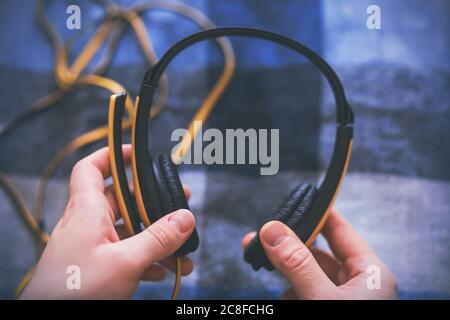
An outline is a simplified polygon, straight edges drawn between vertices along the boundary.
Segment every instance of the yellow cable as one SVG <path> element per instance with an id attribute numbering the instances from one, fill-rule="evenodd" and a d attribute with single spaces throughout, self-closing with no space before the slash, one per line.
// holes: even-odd
<path id="1" fill-rule="evenodd" d="M 193 140 L 198 133 L 199 126 L 194 126 L 194 121 L 205 121 L 214 107 L 218 100 L 224 92 L 229 84 L 233 75 L 235 67 L 235 61 L 234 52 L 230 41 L 226 38 L 219 38 L 215 40 L 219 44 L 224 56 L 225 66 L 219 79 L 201 105 L 188 126 L 188 131 L 182 139 L 182 143 L 178 144 L 172 155 L 172 159 L 175 163 L 179 164 L 192 144 Z M 155 9 L 171 11 L 180 15 L 188 17 L 204 29 L 209 29 L 217 26 L 207 17 L 199 11 L 191 7 L 175 1 L 154 1 L 136 5 L 134 9 L 144 10 Z"/>
<path id="2" fill-rule="evenodd" d="M 146 29 L 144 22 L 140 19 L 138 14 L 134 11 L 127 9 L 121 9 L 118 14 L 125 18 L 127 22 L 131 25 L 136 35 L 137 40 L 141 44 L 141 48 L 146 59 L 153 64 L 158 60 L 157 56 L 153 47 L 151 43 L 150 38 Z M 169 88 L 167 75 L 164 73 L 161 78 L 161 82 L 159 84 L 159 93 L 155 102 L 152 106 L 151 113 L 150 117 L 152 118 L 159 114 L 162 110 L 167 101 L 169 93 Z"/>
<path id="3" fill-rule="evenodd" d="M 176 260 L 176 265 L 175 280 L 171 297 L 172 300 L 176 300 L 179 294 L 180 289 L 181 285 L 181 259 L 177 257 Z"/>
<path id="4" fill-rule="evenodd" d="M 36 238 L 39 242 L 41 246 L 45 246 L 48 240 L 49 236 L 47 233 L 43 232 L 38 223 L 31 212 L 26 202 L 20 193 L 6 175 L 0 172 L 0 184 L 13 201 L 17 208 L 23 220 Z"/>
<path id="5" fill-rule="evenodd" d="M 107 28 L 101 26 L 94 36 L 82 50 L 82 51 L 75 61 L 72 68 L 69 71 L 63 62 L 66 58 L 65 50 L 61 49 L 59 37 L 53 34 L 57 34 L 50 22 L 46 19 L 40 19 L 45 21 L 46 30 L 48 30 L 55 49 L 57 51 L 56 55 L 60 59 L 55 68 L 58 69 L 56 75 L 59 85 L 62 85 L 62 90 L 66 90 L 75 84 L 82 85 L 92 85 L 101 87 L 108 90 L 112 93 L 121 93 L 127 91 L 122 86 L 113 80 L 107 78 L 92 74 L 79 77 L 79 73 L 83 70 L 101 47 L 101 42 L 105 40 L 107 35 L 106 31 L 111 31 L 111 22 L 107 20 Z M 108 131 L 101 127 L 85 134 L 74 140 L 57 153 L 50 161 L 45 168 L 40 180 L 38 190 L 36 204 L 36 216 L 39 220 L 43 220 L 43 205 L 46 186 L 50 177 L 63 160 L 71 153 L 88 144 L 106 138 Z M 133 113 L 133 102 L 129 101 L 126 105 L 128 114 Z M 115 12 L 118 13 L 118 10 L 109 10 L 109 16 Z M 71 74 L 70 80 L 65 78 L 66 74 Z M 160 96 L 164 102 L 166 100 L 162 94 Z M 162 106 L 158 108 L 161 112 Z"/>
<path id="6" fill-rule="evenodd" d="M 29 270 L 21 280 L 15 291 L 15 297 L 16 299 L 19 298 L 19 297 L 25 288 L 28 284 L 32 277 L 35 268 L 34 267 L 30 270 Z"/>
<path id="7" fill-rule="evenodd" d="M 234 55 L 231 43 L 225 38 L 219 38 L 217 41 L 223 51 L 225 60 L 225 67 L 220 78 L 202 104 L 188 127 L 190 136 L 183 138 L 183 143 L 178 146 L 182 151 L 187 150 L 192 142 L 192 139 L 197 133 L 194 129 L 193 121 L 205 121 L 217 101 L 223 93 L 230 81 L 235 67 Z M 48 180 L 59 165 L 68 155 L 86 145 L 107 137 L 107 130 L 96 130 L 97 134 L 89 134 L 85 139 L 76 139 L 63 149 L 52 159 L 44 170 L 39 186 L 36 211 L 38 217 L 42 218 L 43 207 L 45 192 Z M 184 4 L 176 2 L 156 2 L 141 5 L 137 10 L 159 9 L 170 10 L 181 15 L 186 15 L 203 28 L 211 28 L 215 26 L 209 19 L 198 11 Z M 144 25 L 139 23 L 131 23 L 137 34 L 142 34 L 138 30 L 146 29 Z M 161 107 L 153 109 L 151 117 L 155 117 L 161 111 Z M 147 52 L 146 56 L 150 57 L 155 54 L 150 52 L 151 46 L 147 46 L 147 49 L 142 49 Z M 138 19 L 138 16 L 127 14 L 128 19 Z M 182 157 L 186 152 L 175 152 Z M 123 128 L 129 129 L 129 123 Z M 91 81 L 93 85 L 97 85 L 95 81 Z M 177 164 L 180 159 L 174 159 Z M 137 38 L 142 40 L 142 35 Z M 111 93 L 118 93 L 116 90 Z M 126 110 L 130 113 L 129 108 Z"/>

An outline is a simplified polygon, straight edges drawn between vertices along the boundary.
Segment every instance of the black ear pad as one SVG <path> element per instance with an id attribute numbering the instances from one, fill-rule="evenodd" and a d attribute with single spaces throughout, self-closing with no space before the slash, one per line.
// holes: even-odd
<path id="1" fill-rule="evenodd" d="M 275 220 L 280 221 L 287 225 L 290 229 L 295 230 L 302 222 L 303 218 L 307 215 L 318 195 L 318 191 L 315 187 L 308 183 L 303 183 L 295 188 L 281 206 L 273 219 L 268 220 L 266 222 Z M 268 270 L 274 270 L 273 266 L 267 257 L 261 244 L 259 236 L 259 230 L 254 238 L 253 238 L 244 252 L 244 259 L 247 263 L 251 264 L 254 270 L 259 270 L 262 266 Z"/>
<path id="2" fill-rule="evenodd" d="M 160 207 L 163 212 L 155 212 L 158 219 L 167 214 L 181 208 L 189 209 L 187 201 L 185 198 L 181 183 L 175 166 L 167 155 L 161 155 L 152 160 L 152 165 L 158 192 L 159 190 Z"/>
<path id="3" fill-rule="evenodd" d="M 173 163 L 168 155 L 161 155 L 156 158 L 152 159 L 152 165 L 155 181 L 155 185 L 158 192 L 158 197 L 160 201 L 159 206 L 161 208 L 161 212 L 155 212 L 156 217 L 158 219 L 171 212 L 184 208 L 189 210 L 189 208 L 176 167 Z M 181 256 L 197 250 L 199 244 L 199 240 L 197 231 L 196 228 L 185 243 L 176 251 L 175 256 Z"/>

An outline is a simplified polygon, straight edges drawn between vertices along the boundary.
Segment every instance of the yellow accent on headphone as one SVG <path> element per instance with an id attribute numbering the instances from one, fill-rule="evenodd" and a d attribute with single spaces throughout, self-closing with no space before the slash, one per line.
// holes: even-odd
<path id="1" fill-rule="evenodd" d="M 350 140 L 349 146 L 346 157 L 344 168 L 341 175 L 340 179 L 332 200 L 329 205 L 325 213 L 309 238 L 305 243 L 306 246 L 309 247 L 311 246 L 314 240 L 320 232 L 325 224 L 327 219 L 329 215 L 329 213 L 334 204 L 338 194 L 347 171 L 351 155 L 352 149 L 353 140 Z"/>
<path id="2" fill-rule="evenodd" d="M 109 158 L 114 187 L 114 192 L 116 200 L 118 205 L 119 211 L 129 235 L 134 235 L 134 231 L 128 214 L 122 192 L 121 187 L 117 173 L 117 165 L 116 160 L 114 156 L 115 148 L 120 148 L 123 146 L 117 146 L 114 144 L 113 133 L 113 126 L 114 108 L 116 99 L 116 95 L 111 95 L 110 99 L 109 108 L 108 131 Z"/>
<path id="3" fill-rule="evenodd" d="M 145 227 L 149 227 L 151 223 L 148 217 L 145 207 L 137 174 L 136 160 L 135 157 L 134 152 L 132 152 L 131 161 L 133 181 L 135 196 L 138 212 L 139 215 Z M 135 127 L 133 124 L 132 128 L 132 144 L 134 147 L 134 133 Z M 136 119 L 136 112 L 134 112 L 133 117 L 133 123 L 135 123 Z M 136 105 L 139 101 L 139 96 L 136 100 Z"/>

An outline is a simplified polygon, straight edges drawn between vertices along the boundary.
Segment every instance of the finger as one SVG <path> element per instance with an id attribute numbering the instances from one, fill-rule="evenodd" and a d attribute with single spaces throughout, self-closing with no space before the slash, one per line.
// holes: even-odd
<path id="1" fill-rule="evenodd" d="M 124 224 L 120 224 L 115 226 L 115 229 L 120 240 L 123 240 L 131 236 L 129 234 L 127 229 L 125 225 Z"/>
<path id="2" fill-rule="evenodd" d="M 188 201 L 191 197 L 192 193 L 189 187 L 188 186 L 183 184 L 183 190 L 186 198 Z"/>
<path id="3" fill-rule="evenodd" d="M 193 270 L 194 267 L 193 262 L 189 257 L 183 256 L 181 257 L 179 257 L 179 258 L 181 262 L 181 275 L 185 276 L 190 274 Z M 172 256 L 169 257 L 164 259 L 159 263 L 163 266 L 172 272 L 176 272 L 176 257 Z"/>
<path id="4" fill-rule="evenodd" d="M 121 218 L 122 218 L 118 205 L 117 200 L 115 194 L 114 186 L 113 184 L 106 186 L 104 193 L 109 205 L 114 213 L 114 217 L 115 221 L 116 221 Z M 133 195 L 134 197 L 134 189 L 133 184 L 131 181 L 129 184 L 129 189 L 132 197 Z"/>
<path id="5" fill-rule="evenodd" d="M 352 257 L 369 254 L 373 254 L 373 252 L 367 243 L 345 219 L 341 215 L 334 207 L 330 213 L 326 223 L 322 231 L 322 233 L 326 239 L 333 253 L 340 261 L 344 261 Z"/>
<path id="6" fill-rule="evenodd" d="M 105 195 L 112 210 L 113 210 L 114 214 L 115 221 L 122 218 L 120 213 L 115 195 L 114 186 L 112 183 L 111 185 L 107 186 L 105 190 Z M 116 231 L 120 240 L 126 239 L 130 236 L 124 224 L 120 224 L 115 226 Z M 191 274 L 193 267 L 193 262 L 188 258 L 182 260 L 182 269 L 183 275 Z M 190 189 L 187 185 L 183 185 L 183 189 L 187 200 L 191 197 L 191 193 Z M 129 186 L 132 196 L 134 196 L 134 188 L 133 183 L 130 183 Z M 170 266 L 166 266 L 169 270 L 173 271 L 170 264 Z M 176 264 L 175 259 L 173 264 Z"/>
<path id="7" fill-rule="evenodd" d="M 330 295 L 331 298 L 336 291 L 337 288 L 326 275 L 320 267 L 310 251 L 301 241 L 294 232 L 281 222 L 276 221 L 272 221 L 265 224 L 261 229 L 260 236 L 263 247 L 268 257 L 276 269 L 282 273 L 290 283 L 299 298 L 308 299 L 313 299 L 319 296 Z"/>
<path id="8" fill-rule="evenodd" d="M 368 267 L 373 266 L 380 268 L 381 272 L 381 284 L 384 288 L 395 287 L 396 287 L 396 280 L 395 276 L 383 263 L 376 255 L 366 242 L 357 232 L 340 214 L 337 210 L 333 208 L 326 223 L 322 232 L 326 239 L 334 255 L 343 263 L 343 267 L 338 273 L 336 277 L 338 283 L 340 284 L 340 288 L 348 288 L 353 289 L 357 287 L 361 288 L 363 292 L 367 293 L 367 287 L 366 282 L 368 275 Z M 397 291 L 393 288 L 393 292 Z"/>
<path id="9" fill-rule="evenodd" d="M 291 288 L 290 288 L 286 290 L 281 297 L 282 300 L 296 300 L 297 298 L 297 297 L 293 289 Z"/>
<path id="10" fill-rule="evenodd" d="M 251 241 L 256 235 L 256 232 L 254 231 L 246 234 L 243 238 L 241 244 L 242 249 L 245 250 Z"/>
<path id="11" fill-rule="evenodd" d="M 70 182 L 70 198 L 80 192 L 86 194 L 100 192 L 104 192 L 104 180 L 111 176 L 111 172 L 109 160 L 109 149 L 106 147 L 97 151 L 77 162 L 72 171 Z M 123 145 L 123 157 L 125 162 L 129 162 L 131 157 L 131 145 Z"/>
<path id="12" fill-rule="evenodd" d="M 194 265 L 193 267 L 193 262 L 189 257 L 183 256 L 184 257 L 180 257 L 181 263 L 181 275 L 186 276 L 193 272 Z M 176 272 L 176 259 L 173 255 L 169 257 L 164 259 L 159 263 L 166 268 L 172 272 Z M 122 225 L 117 225 L 115 228 L 119 238 L 121 240 L 128 238 L 129 236 L 128 232 L 125 226 L 126 225 L 120 224 Z"/>
<path id="13" fill-rule="evenodd" d="M 114 221 L 116 221 L 121 218 L 120 212 L 119 210 L 118 203 L 117 203 L 114 191 L 114 186 L 111 184 L 105 188 L 104 194 L 112 211 L 114 214 Z"/>
<path id="14" fill-rule="evenodd" d="M 316 248 L 309 248 L 322 270 L 323 270 L 330 280 L 332 280 L 334 284 L 338 285 L 343 284 L 339 280 L 337 275 L 342 265 L 338 260 L 328 253 L 320 249 Z"/>
<path id="15" fill-rule="evenodd" d="M 121 216 L 116 198 L 115 194 L 114 185 L 112 184 L 106 187 L 104 192 L 110 206 L 113 212 L 114 212 L 114 216 L 115 220 L 117 220 L 121 218 Z M 185 194 L 186 199 L 189 200 L 191 196 L 191 192 L 188 186 L 183 185 L 183 189 Z M 133 183 L 129 183 L 129 189 L 132 196 L 134 196 L 134 187 Z"/>
<path id="16" fill-rule="evenodd" d="M 160 261 L 174 253 L 187 239 L 194 229 L 195 223 L 195 219 L 191 212 L 185 209 L 181 209 L 167 215 L 160 219 L 143 231 L 138 234 L 128 238 L 115 244 L 116 248 L 120 251 L 119 255 L 126 257 L 131 267 L 135 267 L 143 270 L 154 263 Z"/>
<path id="17" fill-rule="evenodd" d="M 142 274 L 140 279 L 144 281 L 160 281 L 166 278 L 167 273 L 166 271 L 162 266 L 154 264 L 152 265 L 146 269 L 144 271 Z"/>

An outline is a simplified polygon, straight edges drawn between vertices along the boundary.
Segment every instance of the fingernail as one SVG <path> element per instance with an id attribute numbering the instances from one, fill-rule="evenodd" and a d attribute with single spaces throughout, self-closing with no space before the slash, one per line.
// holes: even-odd
<path id="1" fill-rule="evenodd" d="M 277 222 L 270 222 L 264 226 L 261 231 L 261 239 L 268 245 L 274 247 L 281 243 L 286 237 L 287 235 L 287 230 L 285 226 L 281 223 Z"/>
<path id="2" fill-rule="evenodd" d="M 193 218 L 192 214 L 189 210 L 183 209 L 181 209 L 171 214 L 170 215 L 168 219 L 169 222 L 175 224 L 181 233 L 184 233 L 188 231 L 192 228 L 193 222 Z"/>

